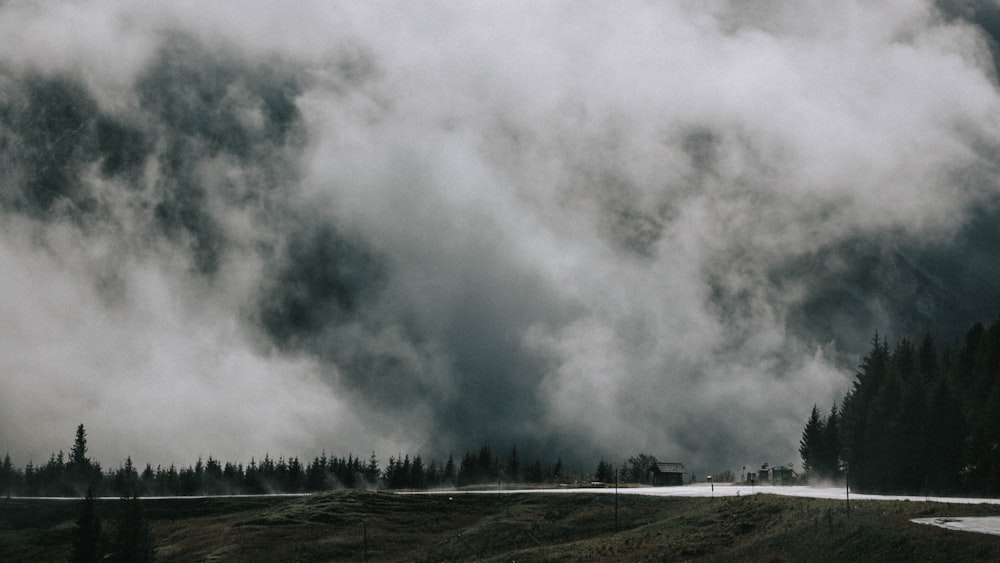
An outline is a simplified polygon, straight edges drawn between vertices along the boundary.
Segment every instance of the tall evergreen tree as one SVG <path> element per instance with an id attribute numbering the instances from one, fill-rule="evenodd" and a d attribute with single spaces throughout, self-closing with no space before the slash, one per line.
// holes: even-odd
<path id="1" fill-rule="evenodd" d="M 638 454 L 630 457 L 623 466 L 621 472 L 621 479 L 626 482 L 639 483 L 649 483 L 649 473 L 658 460 L 655 456 L 643 453 Z"/>
<path id="2" fill-rule="evenodd" d="M 415 489 L 421 489 L 426 487 L 427 475 L 420 455 L 416 455 L 409 467 L 409 472 L 407 482 L 407 487 Z"/>
<path id="3" fill-rule="evenodd" d="M 74 443 L 70 451 L 69 460 L 69 465 L 80 468 L 89 467 L 90 461 L 87 455 L 87 446 L 86 431 L 84 426 L 81 422 L 77 428 Z"/>
<path id="4" fill-rule="evenodd" d="M 959 473 L 964 455 L 965 438 L 968 434 L 967 426 L 958 400 L 944 379 L 936 382 L 928 408 L 926 441 L 927 451 L 933 453 L 933 459 L 928 463 L 925 480 L 929 491 L 950 492 L 959 488 Z"/>
<path id="5" fill-rule="evenodd" d="M 468 451 L 463 456 L 458 470 L 457 479 L 459 485 L 465 485 L 478 483 L 480 478 L 478 467 L 478 462 L 476 457 L 472 452 Z"/>
<path id="6" fill-rule="evenodd" d="M 844 399 L 842 410 L 842 438 L 845 447 L 851 448 L 852 454 L 850 464 L 851 480 L 858 489 L 872 489 L 877 487 L 883 465 L 881 461 L 883 450 L 882 429 L 885 422 L 878 417 L 886 415 L 886 409 L 877 405 L 877 399 L 889 372 L 889 360 L 890 354 L 887 343 L 876 333 L 873 338 L 871 351 L 863 359 L 850 389 Z M 882 392 L 882 398 L 886 398 L 889 394 Z"/>
<path id="7" fill-rule="evenodd" d="M 835 401 L 824 425 L 822 436 L 820 458 L 822 462 L 822 469 L 821 476 L 827 478 L 838 479 L 842 476 L 840 455 L 842 447 L 840 414 Z"/>
<path id="8" fill-rule="evenodd" d="M 148 524 L 143 517 L 139 497 L 133 495 L 122 497 L 120 502 L 121 506 L 117 531 L 113 545 L 114 551 L 112 560 L 119 563 L 146 563 L 154 560 L 156 551 L 149 528 Z"/>
<path id="9" fill-rule="evenodd" d="M 139 476 L 129 455 L 126 459 L 125 464 L 119 468 L 114 477 L 113 484 L 114 492 L 121 496 L 125 496 L 135 494 L 138 488 Z"/>
<path id="10" fill-rule="evenodd" d="M 77 495 L 82 494 L 89 486 L 96 490 L 100 489 L 101 471 L 100 466 L 92 462 L 87 456 L 87 442 L 85 426 L 81 423 L 77 428 L 73 445 L 70 451 L 68 462 L 64 466 L 67 489 L 66 493 Z M 62 454 L 60 451 L 60 459 Z"/>
<path id="11" fill-rule="evenodd" d="M 487 443 L 480 447 L 478 459 L 478 469 L 477 482 L 490 482 L 495 481 L 498 468 L 490 447 Z"/>
<path id="12" fill-rule="evenodd" d="M 0 495 L 4 496 L 8 498 L 11 496 L 15 481 L 16 473 L 10 458 L 9 453 L 6 453 L 4 457 L 2 465 L 0 465 Z"/>
<path id="13" fill-rule="evenodd" d="M 982 379 L 984 364 L 982 352 L 985 348 L 986 336 L 986 331 L 982 323 L 976 323 L 967 331 L 964 342 L 959 351 L 955 378 L 957 386 L 962 392 L 962 399 L 966 406 L 966 411 L 971 414 L 985 398 L 977 393 L 977 380 Z"/>
<path id="14" fill-rule="evenodd" d="M 75 537 L 70 558 L 71 563 L 96 563 L 102 561 L 104 557 L 104 552 L 101 535 L 101 524 L 97 512 L 96 501 L 93 489 L 89 487 L 81 508 L 81 513 L 76 524 Z"/>
<path id="15" fill-rule="evenodd" d="M 432 459 L 426 468 L 425 475 L 424 486 L 427 487 L 434 488 L 439 487 L 442 483 L 442 471 L 437 461 Z"/>
<path id="16" fill-rule="evenodd" d="M 529 483 L 544 483 L 545 477 L 540 460 L 536 457 L 533 463 L 528 465 L 525 470 L 525 481 Z"/>
<path id="17" fill-rule="evenodd" d="M 609 463 L 603 458 L 601 458 L 596 468 L 594 476 L 595 480 L 606 483 L 613 482 L 615 478 L 615 473 L 613 465 Z"/>
<path id="18" fill-rule="evenodd" d="M 923 377 L 925 385 L 931 386 L 939 377 L 939 364 L 938 353 L 932 337 L 929 332 L 925 336 L 920 345 L 917 358 L 918 370 Z"/>
<path id="19" fill-rule="evenodd" d="M 802 459 L 803 468 L 805 473 L 814 473 L 818 474 L 823 471 L 822 449 L 825 427 L 817 407 L 814 403 L 810 416 L 804 428 L 800 442 L 799 452 Z"/>
<path id="20" fill-rule="evenodd" d="M 374 487 L 377 486 L 380 473 L 379 462 L 374 451 L 372 451 L 368 463 L 365 468 L 363 474 L 368 486 Z"/>
<path id="21" fill-rule="evenodd" d="M 557 482 L 564 481 L 564 467 L 561 458 L 557 458 L 555 465 L 553 466 L 552 475 L 552 479 Z"/>
<path id="22" fill-rule="evenodd" d="M 456 484 L 456 470 L 455 463 L 453 458 L 453 454 L 449 453 L 449 456 L 444 468 L 442 476 L 443 481 L 447 484 Z"/>
<path id="23" fill-rule="evenodd" d="M 521 479 L 521 465 L 516 446 L 513 445 L 507 459 L 504 470 L 506 480 L 510 482 L 519 482 Z"/>
<path id="24" fill-rule="evenodd" d="M 927 399 L 926 378 L 921 367 L 922 363 L 919 352 L 912 345 L 909 340 L 904 338 L 897 347 L 893 357 L 893 363 L 900 377 L 902 386 L 899 411 L 895 420 L 896 432 L 894 438 L 899 443 L 898 478 L 895 488 L 901 492 L 915 494 L 926 488 L 926 473 L 931 452 L 926 448 Z"/>

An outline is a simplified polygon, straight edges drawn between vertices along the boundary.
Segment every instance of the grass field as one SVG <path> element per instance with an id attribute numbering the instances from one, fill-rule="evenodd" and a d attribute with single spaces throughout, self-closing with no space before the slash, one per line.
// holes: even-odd
<path id="1" fill-rule="evenodd" d="M 618 499 L 618 532 L 615 525 L 615 500 L 612 494 L 582 494 L 404 495 L 359 491 L 346 491 L 299 497 L 144 499 L 144 515 L 150 522 L 160 561 L 366 561 L 404 561 L 1000 561 L 1000 536 L 958 532 L 910 523 L 910 518 L 1000 515 L 1000 506 L 869 500 L 853 502 L 849 519 L 842 501 L 760 495 L 720 498 L 691 498 L 620 495 Z M 33 499 L 0 499 L 0 561 L 64 561 L 69 552 L 81 501 Z M 117 500 L 101 500 L 99 509 L 107 529 L 113 525 Z"/>

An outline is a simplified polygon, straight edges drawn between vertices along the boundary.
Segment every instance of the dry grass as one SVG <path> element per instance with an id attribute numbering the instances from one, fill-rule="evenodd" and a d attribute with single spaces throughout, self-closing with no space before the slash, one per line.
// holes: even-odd
<path id="1" fill-rule="evenodd" d="M 872 501 L 854 502 L 849 520 L 840 501 L 762 495 L 724 498 L 675 498 L 620 495 L 619 531 L 615 533 L 613 496 L 596 494 L 404 495 L 357 491 L 345 491 L 298 498 L 145 500 L 160 561 L 364 561 L 366 553 L 370 561 L 823 561 L 883 561 L 1000 560 L 1000 537 L 957 532 L 909 523 L 912 517 L 1000 514 L 998 506 Z M 59 561 L 68 553 L 78 503 L 35 500 L 6 501 L 0 522 L 0 561 Z"/>

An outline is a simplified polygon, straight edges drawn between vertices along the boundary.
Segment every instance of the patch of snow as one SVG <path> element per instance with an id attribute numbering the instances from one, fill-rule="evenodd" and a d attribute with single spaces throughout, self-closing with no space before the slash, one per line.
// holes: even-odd
<path id="1" fill-rule="evenodd" d="M 991 516 L 987 517 L 953 517 L 921 518 L 910 520 L 919 524 L 932 525 L 947 529 L 996 535 L 1000 535 L 1000 516 Z"/>

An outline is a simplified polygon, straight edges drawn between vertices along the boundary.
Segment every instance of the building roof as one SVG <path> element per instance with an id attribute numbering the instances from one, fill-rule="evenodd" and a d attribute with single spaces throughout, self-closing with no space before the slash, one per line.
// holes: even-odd
<path id="1" fill-rule="evenodd" d="M 657 462 L 655 465 L 655 470 L 660 473 L 686 473 L 686 469 L 682 463 L 664 462 Z"/>

